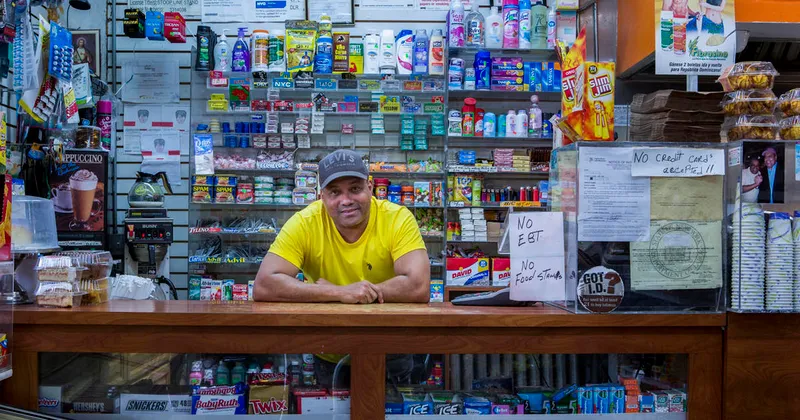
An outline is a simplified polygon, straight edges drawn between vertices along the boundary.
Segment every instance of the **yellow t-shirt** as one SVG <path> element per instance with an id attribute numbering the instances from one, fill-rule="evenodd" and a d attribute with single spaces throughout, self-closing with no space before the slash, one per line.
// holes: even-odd
<path id="1" fill-rule="evenodd" d="M 323 278 L 335 285 L 346 285 L 365 280 L 376 284 L 387 280 L 395 276 L 393 263 L 399 258 L 411 251 L 426 248 L 414 216 L 407 208 L 384 200 L 377 200 L 374 196 L 371 200 L 369 221 L 366 230 L 357 241 L 351 244 L 344 240 L 326 211 L 321 201 L 316 201 L 292 216 L 281 229 L 269 252 L 278 255 L 302 270 L 307 281 L 314 282 L 318 279 Z"/>

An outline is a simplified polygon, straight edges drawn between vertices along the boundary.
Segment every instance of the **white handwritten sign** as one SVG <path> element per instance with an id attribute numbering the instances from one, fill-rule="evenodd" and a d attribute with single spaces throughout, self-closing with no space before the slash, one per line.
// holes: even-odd
<path id="1" fill-rule="evenodd" d="M 518 301 L 552 301 L 565 299 L 565 271 L 564 220 L 562 212 L 522 212 L 509 214 L 509 235 L 511 259 L 510 299 Z"/>
<path id="2" fill-rule="evenodd" d="M 714 175 L 724 175 L 725 169 L 725 152 L 721 149 L 666 148 L 634 148 L 633 155 L 633 160 L 631 168 L 632 176 L 637 177 L 698 177 Z"/>

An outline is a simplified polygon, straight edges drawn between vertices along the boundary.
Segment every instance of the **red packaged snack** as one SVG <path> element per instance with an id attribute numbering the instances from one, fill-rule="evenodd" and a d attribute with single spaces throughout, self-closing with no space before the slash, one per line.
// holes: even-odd
<path id="1" fill-rule="evenodd" d="M 289 388 L 287 382 L 287 376 L 283 373 L 270 373 L 264 374 L 250 374 L 249 381 L 250 385 L 249 394 L 248 414 L 289 414 Z"/>

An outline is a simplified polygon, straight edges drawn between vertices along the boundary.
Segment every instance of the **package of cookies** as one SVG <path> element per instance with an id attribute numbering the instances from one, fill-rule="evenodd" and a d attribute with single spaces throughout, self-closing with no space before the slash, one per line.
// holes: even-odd
<path id="1" fill-rule="evenodd" d="M 726 115 L 741 115 L 745 114 L 756 115 L 762 115 L 773 114 L 778 99 L 770 89 L 750 89 L 748 90 L 740 90 L 726 93 L 720 105 Z"/>
<path id="2" fill-rule="evenodd" d="M 52 255 L 50 256 L 42 256 L 38 258 L 35 269 L 38 281 L 71 282 L 75 282 L 79 276 L 85 269 L 75 257 L 62 255 Z"/>
<path id="3" fill-rule="evenodd" d="M 732 65 L 723 70 L 721 75 L 717 80 L 722 86 L 724 91 L 728 92 L 737 90 L 756 89 L 772 89 L 774 83 L 775 77 L 779 75 L 774 66 L 769 62 L 753 61 L 751 62 L 740 62 Z"/>
<path id="4" fill-rule="evenodd" d="M 782 119 L 779 123 L 779 132 L 781 140 L 800 140 L 800 115 L 796 115 Z"/>
<path id="5" fill-rule="evenodd" d="M 789 91 L 781 95 L 777 103 L 778 109 L 782 112 L 784 116 L 793 116 L 800 115 L 800 88 L 796 88 Z"/>
<path id="6" fill-rule="evenodd" d="M 770 140 L 776 139 L 778 128 L 778 124 L 774 115 L 741 115 L 737 116 L 726 117 L 725 121 L 723 124 L 722 129 L 727 132 L 728 140 L 733 141 L 745 139 Z"/>

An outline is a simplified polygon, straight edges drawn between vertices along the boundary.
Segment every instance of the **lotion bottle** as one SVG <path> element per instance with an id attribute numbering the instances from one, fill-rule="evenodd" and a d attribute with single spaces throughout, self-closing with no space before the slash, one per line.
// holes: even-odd
<path id="1" fill-rule="evenodd" d="M 222 29 L 222 34 L 219 40 L 214 49 L 214 53 L 215 71 L 227 72 L 231 70 L 230 51 L 226 36 L 226 29 Z"/>

